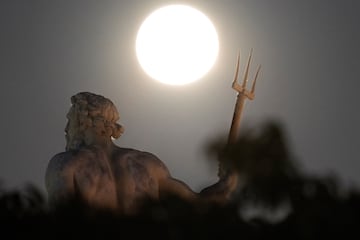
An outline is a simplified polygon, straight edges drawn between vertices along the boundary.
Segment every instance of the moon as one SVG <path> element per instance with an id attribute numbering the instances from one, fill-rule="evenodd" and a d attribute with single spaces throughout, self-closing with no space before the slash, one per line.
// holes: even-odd
<path id="1" fill-rule="evenodd" d="M 136 39 L 136 55 L 139 63 L 143 70 L 152 78 L 166 84 L 175 85 L 184 85 L 200 79 L 212 68 L 216 61 L 219 49 L 219 44 L 217 32 L 211 20 L 204 14 L 200 11 L 192 7 L 185 5 L 168 5 L 160 8 L 151 13 L 143 22 L 138 31 Z"/>

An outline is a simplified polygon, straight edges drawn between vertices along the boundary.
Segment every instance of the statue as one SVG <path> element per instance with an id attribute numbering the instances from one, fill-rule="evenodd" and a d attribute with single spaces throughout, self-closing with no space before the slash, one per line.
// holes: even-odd
<path id="1" fill-rule="evenodd" d="M 238 174 L 228 159 L 219 159 L 218 182 L 205 188 L 198 193 L 194 191 L 183 182 L 172 177 L 164 163 L 154 154 L 134 149 L 124 148 L 115 145 L 113 139 L 119 138 L 124 130 L 122 126 L 118 124 L 119 114 L 112 101 L 100 95 L 88 92 L 81 92 L 71 97 L 72 105 L 67 115 L 68 121 L 65 129 L 66 137 L 66 148 L 64 152 L 55 155 L 50 161 L 46 170 L 45 182 L 49 203 L 56 206 L 74 198 L 79 198 L 89 205 L 102 208 L 113 209 L 120 213 L 131 214 L 138 212 L 141 208 L 144 201 L 149 200 L 157 201 L 170 196 L 174 196 L 190 203 L 202 205 L 206 203 L 223 205 L 229 203 L 238 187 Z M 254 99 L 255 85 L 260 69 L 260 65 L 257 69 L 251 90 L 246 89 L 252 53 L 251 49 L 241 85 L 237 83 L 239 68 L 240 54 L 238 55 L 234 81 L 231 86 L 238 94 L 228 140 L 228 144 L 234 144 L 237 140 L 242 110 L 246 99 Z"/>
<path id="2" fill-rule="evenodd" d="M 67 115 L 68 122 L 65 129 L 66 147 L 65 151 L 57 154 L 49 161 L 45 176 L 45 182 L 49 203 L 52 207 L 65 202 L 75 197 L 79 197 L 91 206 L 109 209 L 113 209 L 119 213 L 130 214 L 136 213 L 141 207 L 144 201 L 148 199 L 155 200 L 160 200 L 172 195 L 191 203 L 205 203 L 226 204 L 231 198 L 237 187 L 238 177 L 235 172 L 228 171 L 220 177 L 219 181 L 197 193 L 192 190 L 183 182 L 172 177 L 166 166 L 158 157 L 151 153 L 117 146 L 112 140 L 119 138 L 123 132 L 123 127 L 117 123 L 120 115 L 112 101 L 100 95 L 88 92 L 81 92 L 71 97 L 72 105 Z"/>

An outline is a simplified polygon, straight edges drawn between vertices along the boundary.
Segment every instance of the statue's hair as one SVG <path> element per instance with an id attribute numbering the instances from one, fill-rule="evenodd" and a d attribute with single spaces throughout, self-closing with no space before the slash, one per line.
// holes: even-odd
<path id="1" fill-rule="evenodd" d="M 119 119 L 119 114 L 115 106 L 112 101 L 100 95 L 88 92 L 81 92 L 71 97 L 71 102 L 73 106 L 73 109 L 78 117 L 79 121 L 79 131 L 82 132 L 89 128 L 93 128 L 97 134 L 109 136 L 115 139 L 119 138 L 124 131 L 124 128 L 120 124 L 116 123 Z"/>

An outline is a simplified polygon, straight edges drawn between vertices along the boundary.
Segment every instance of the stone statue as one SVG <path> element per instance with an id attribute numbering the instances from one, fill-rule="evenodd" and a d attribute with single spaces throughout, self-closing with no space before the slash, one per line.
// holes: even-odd
<path id="1" fill-rule="evenodd" d="M 207 203 L 224 204 L 229 201 L 237 187 L 237 174 L 229 172 L 221 176 L 218 182 L 204 189 L 198 193 L 190 189 L 185 183 L 172 177 L 164 163 L 152 153 L 116 146 L 112 140 L 119 138 L 123 131 L 123 127 L 117 123 L 120 115 L 112 101 L 100 95 L 88 92 L 81 92 L 71 97 L 72 105 L 67 115 L 68 122 L 65 129 L 66 137 L 66 150 L 55 155 L 48 163 L 45 176 L 45 183 L 50 206 L 55 206 L 75 197 L 79 197 L 89 205 L 104 208 L 113 209 L 121 213 L 128 214 L 137 213 L 145 199 L 158 200 L 173 195 L 191 203 Z"/>

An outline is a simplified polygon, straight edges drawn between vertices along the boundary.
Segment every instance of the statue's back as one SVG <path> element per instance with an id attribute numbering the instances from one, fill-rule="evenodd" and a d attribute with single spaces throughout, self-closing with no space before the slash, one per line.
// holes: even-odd
<path id="1" fill-rule="evenodd" d="M 85 147 L 81 148 L 77 151 L 68 151 L 55 155 L 51 160 L 48 166 L 46 174 L 46 185 L 49 196 L 50 203 L 57 204 L 70 200 L 74 197 L 79 198 L 89 204 L 100 207 L 120 209 L 126 212 L 135 210 L 145 199 L 159 199 L 159 182 L 163 179 L 170 177 L 168 169 L 157 157 L 152 154 L 132 149 L 122 148 L 115 146 L 110 157 L 103 149 L 96 147 Z"/>

